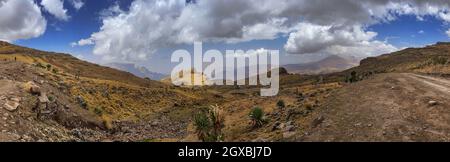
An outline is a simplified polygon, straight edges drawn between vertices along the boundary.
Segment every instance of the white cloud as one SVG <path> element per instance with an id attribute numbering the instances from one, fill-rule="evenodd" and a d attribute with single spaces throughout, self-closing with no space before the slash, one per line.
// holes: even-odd
<path id="1" fill-rule="evenodd" d="M 57 19 L 66 21 L 70 18 L 67 14 L 67 9 L 64 8 L 64 1 L 62 0 L 42 0 L 41 3 L 41 4 L 44 8 L 44 9 L 57 18 Z"/>
<path id="2" fill-rule="evenodd" d="M 45 32 L 47 23 L 44 17 L 42 16 L 41 11 L 37 4 L 34 3 L 33 0 L 0 0 L 0 40 L 10 41 L 14 41 L 20 39 L 27 39 L 37 37 L 41 35 Z"/>
<path id="3" fill-rule="evenodd" d="M 95 43 L 90 39 L 82 39 L 77 42 L 72 42 L 71 45 L 72 47 L 79 46 L 92 45 Z"/>
<path id="4" fill-rule="evenodd" d="M 446 32 L 447 36 L 450 37 L 450 30 L 449 28 Z"/>
<path id="5" fill-rule="evenodd" d="M 355 26 L 343 28 L 336 28 L 332 26 L 322 26 L 309 23 L 301 23 L 298 28 L 298 32 L 291 33 L 285 46 L 285 50 L 289 53 L 294 54 L 314 54 L 319 53 L 323 54 L 344 55 L 357 55 L 370 56 L 390 52 L 397 50 L 395 47 L 384 42 L 374 40 L 377 33 L 363 30 L 365 29 L 360 26 Z"/>
<path id="6" fill-rule="evenodd" d="M 102 13 L 103 24 L 98 32 L 93 33 L 89 39 L 94 43 L 93 53 L 102 57 L 106 60 L 124 60 L 129 61 L 146 59 L 159 49 L 179 44 L 190 43 L 194 41 L 217 42 L 225 42 L 229 43 L 265 39 L 274 39 L 282 35 L 290 36 L 284 48 L 289 52 L 295 54 L 315 54 L 329 52 L 333 53 L 331 49 L 335 49 L 339 53 L 348 52 L 353 49 L 362 55 L 375 55 L 388 51 L 394 51 L 395 47 L 385 42 L 375 40 L 376 32 L 368 31 L 367 26 L 378 23 L 393 21 L 400 15 L 413 15 L 422 20 L 427 16 L 433 16 L 444 21 L 450 22 L 448 16 L 450 1 L 446 0 L 427 1 L 417 0 L 369 0 L 365 1 L 349 0 L 332 1 L 328 0 L 216 0 L 198 0 L 197 4 L 185 5 L 185 0 L 134 0 L 128 10 L 120 10 L 119 6 L 114 6 Z"/>
<path id="7" fill-rule="evenodd" d="M 426 32 L 422 30 L 421 30 L 417 32 L 420 34 L 424 34 Z"/>
<path id="8" fill-rule="evenodd" d="M 69 1 L 76 10 L 77 10 L 81 9 L 84 5 L 84 2 L 81 0 L 69 0 Z"/>

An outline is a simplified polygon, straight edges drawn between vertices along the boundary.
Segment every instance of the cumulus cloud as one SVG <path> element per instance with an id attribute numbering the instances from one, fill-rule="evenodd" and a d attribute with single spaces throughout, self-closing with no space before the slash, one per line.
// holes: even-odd
<path id="1" fill-rule="evenodd" d="M 396 50 L 395 47 L 385 42 L 375 40 L 376 33 L 367 29 L 370 25 L 392 21 L 401 15 L 415 15 L 419 20 L 427 16 L 433 16 L 444 21 L 450 22 L 449 9 L 450 1 L 446 0 L 425 1 L 421 0 L 369 0 L 365 1 L 349 0 L 332 1 L 328 0 L 218 0 L 211 1 L 207 0 L 199 0 L 194 4 L 186 5 L 184 0 L 134 0 L 128 10 L 121 10 L 117 5 L 102 13 L 102 20 L 103 24 L 98 32 L 93 33 L 89 39 L 94 45 L 93 53 L 102 56 L 107 60 L 125 60 L 129 61 L 146 59 L 159 49 L 179 44 L 190 43 L 194 41 L 219 42 L 227 43 L 277 38 L 281 36 L 289 36 L 285 46 L 286 51 L 293 54 L 341 53 L 355 51 L 363 55 L 375 55 Z"/>
<path id="2" fill-rule="evenodd" d="M 37 4 L 34 3 L 33 0 L 0 0 L 0 40 L 10 41 L 14 41 L 20 39 L 27 39 L 37 37 L 41 35 L 45 32 L 47 22 L 43 16 L 42 17 L 41 11 Z"/>
<path id="3" fill-rule="evenodd" d="M 449 28 L 446 32 L 447 36 L 450 37 L 450 30 Z"/>
<path id="4" fill-rule="evenodd" d="M 72 42 L 71 45 L 72 47 L 79 46 L 92 45 L 95 43 L 90 39 L 82 39 L 77 42 Z"/>
<path id="5" fill-rule="evenodd" d="M 81 0 L 69 0 L 69 1 L 76 10 L 77 10 L 81 9 L 84 5 L 84 2 Z"/>
<path id="6" fill-rule="evenodd" d="M 70 18 L 69 17 L 67 14 L 67 9 L 64 8 L 64 1 L 62 0 L 42 0 L 41 3 L 45 10 L 57 18 L 57 19 L 66 21 Z"/>

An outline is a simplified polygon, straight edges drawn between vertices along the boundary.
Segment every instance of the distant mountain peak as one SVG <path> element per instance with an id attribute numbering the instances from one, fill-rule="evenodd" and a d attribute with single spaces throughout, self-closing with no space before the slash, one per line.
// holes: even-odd
<path id="1" fill-rule="evenodd" d="M 139 66 L 135 64 L 131 63 L 109 63 L 105 65 L 119 70 L 127 71 L 139 77 L 144 78 L 149 78 L 153 80 L 159 80 L 163 79 L 166 75 L 148 70 L 147 68 L 143 66 Z"/>
<path id="2" fill-rule="evenodd" d="M 290 73 L 305 74 L 320 74 L 336 72 L 342 71 L 358 65 L 360 59 L 347 57 L 343 57 L 335 55 L 331 55 L 321 60 L 314 62 L 307 63 L 301 64 L 292 64 L 282 66 L 285 67 Z"/>

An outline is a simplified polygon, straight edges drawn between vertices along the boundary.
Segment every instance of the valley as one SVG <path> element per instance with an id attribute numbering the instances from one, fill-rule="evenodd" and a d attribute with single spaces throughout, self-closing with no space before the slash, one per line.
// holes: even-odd
<path id="1" fill-rule="evenodd" d="M 288 71 L 280 74 L 280 93 L 274 97 L 261 97 L 258 86 L 203 86 L 179 87 L 166 83 L 138 77 L 133 74 L 79 60 L 69 55 L 36 50 L 0 42 L 0 141 L 80 141 L 101 141 L 105 142 L 118 141 L 151 142 L 167 141 L 171 142 L 184 141 L 201 141 L 196 115 L 202 112 L 212 112 L 223 120 L 219 120 L 221 141 L 269 142 L 276 141 L 449 141 L 450 135 L 449 89 L 450 89 L 449 44 L 441 43 L 423 48 L 409 49 L 363 60 L 360 65 L 346 70 L 323 74 L 293 74 Z M 261 122 L 249 116 L 257 106 L 262 112 Z M 260 123 L 255 127 L 255 122 Z"/>

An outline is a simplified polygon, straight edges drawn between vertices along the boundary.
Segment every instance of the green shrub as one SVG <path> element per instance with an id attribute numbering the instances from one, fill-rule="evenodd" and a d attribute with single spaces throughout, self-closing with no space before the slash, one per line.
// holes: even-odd
<path id="1" fill-rule="evenodd" d="M 351 75 L 346 76 L 346 82 L 349 83 L 354 83 L 361 80 L 359 80 L 359 79 L 356 71 L 353 71 L 349 74 Z"/>
<path id="2" fill-rule="evenodd" d="M 200 113 L 195 115 L 194 118 L 194 125 L 196 128 L 196 133 L 199 139 L 205 141 L 206 137 L 208 136 L 208 132 L 211 126 L 208 118 L 206 114 L 207 113 L 202 112 Z"/>
<path id="3" fill-rule="evenodd" d="M 43 68 L 45 68 L 44 64 L 43 66 L 42 63 L 38 62 L 37 62 L 36 65 L 36 67 Z"/>
<path id="4" fill-rule="evenodd" d="M 48 96 L 48 100 L 51 102 L 52 102 L 56 99 L 52 96 Z"/>
<path id="5" fill-rule="evenodd" d="M 260 127 L 265 123 L 265 119 L 264 112 L 260 107 L 256 107 L 254 108 L 250 111 L 249 116 L 251 120 L 252 124 L 253 127 L 256 128 Z"/>
<path id="6" fill-rule="evenodd" d="M 277 103 L 277 107 L 280 108 L 285 108 L 285 104 L 284 100 L 279 100 Z"/>
<path id="7" fill-rule="evenodd" d="M 194 124 L 196 131 L 196 133 L 199 139 L 205 142 L 213 142 L 222 141 L 223 139 L 222 129 L 224 126 L 224 117 L 220 108 L 220 107 L 216 106 L 212 106 L 206 111 L 202 111 L 194 116 Z"/>
<path id="8" fill-rule="evenodd" d="M 47 70 L 50 70 L 52 66 L 51 64 L 47 64 L 46 66 Z"/>
<path id="9" fill-rule="evenodd" d="M 102 107 L 97 107 L 94 109 L 94 113 L 100 116 L 103 115 L 103 111 L 104 111 Z"/>

